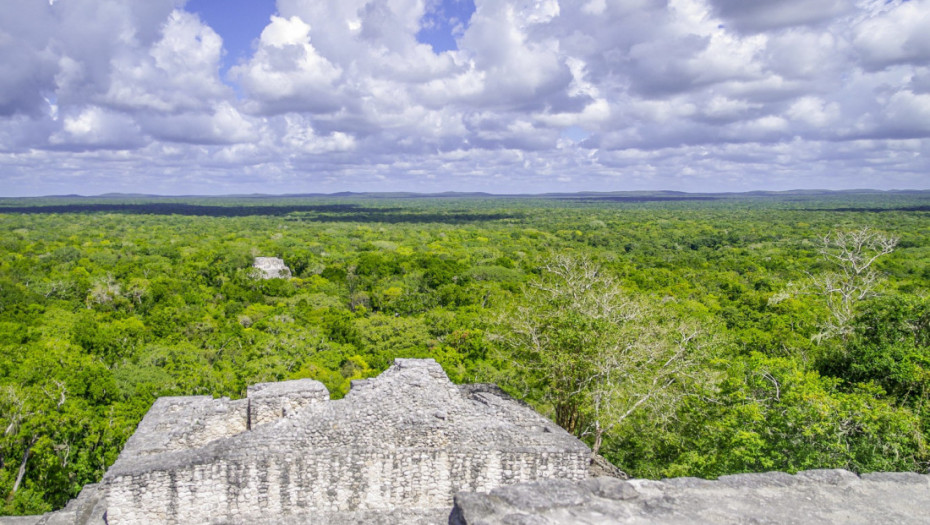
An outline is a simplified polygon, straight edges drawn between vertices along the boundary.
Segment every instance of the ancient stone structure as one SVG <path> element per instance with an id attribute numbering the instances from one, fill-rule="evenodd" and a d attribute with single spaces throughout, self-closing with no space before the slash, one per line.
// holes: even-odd
<path id="1" fill-rule="evenodd" d="M 463 493 L 456 496 L 454 509 L 448 523 L 454 525 L 537 524 L 541 525 L 630 524 L 821 524 L 851 525 L 884 524 L 916 525 L 930 523 L 930 476 L 911 473 L 882 473 L 857 475 L 846 470 L 815 470 L 791 475 L 783 473 L 747 474 L 722 476 L 716 482 L 687 477 L 660 481 L 642 480 L 626 481 L 604 477 L 575 482 L 564 480 L 548 480 L 493 489 L 489 494 Z"/>
<path id="2" fill-rule="evenodd" d="M 66 510 L 45 518 L 48 523 L 101 523 L 104 515 L 108 524 L 193 523 L 342 523 L 365 522 L 404 523 L 446 523 L 454 494 L 464 490 L 485 492 L 503 485 L 550 478 L 586 479 L 590 452 L 585 445 L 529 408 L 490 385 L 455 386 L 434 360 L 397 359 L 392 367 L 373 380 L 355 381 L 345 399 L 331 401 L 323 384 L 310 380 L 254 385 L 243 400 L 191 397 L 159 398 L 99 485 L 88 487 Z"/>
<path id="3" fill-rule="evenodd" d="M 274 257 L 255 257 L 253 267 L 256 271 L 256 277 L 262 279 L 285 278 L 290 278 L 292 274 L 289 268 L 287 267 L 282 259 Z"/>
<path id="4" fill-rule="evenodd" d="M 100 484 L 87 486 L 64 510 L 42 516 L 0 518 L 0 525 L 43 525 L 184 523 L 345 525 L 354 524 L 552 524 L 792 523 L 805 524 L 926 523 L 930 512 L 930 476 L 910 473 L 856 474 L 839 470 L 725 476 L 716 481 L 685 478 L 657 481 L 588 476 L 619 473 L 605 463 L 589 471 L 590 451 L 584 444 L 492 385 L 453 385 L 434 360 L 401 359 L 377 378 L 355 382 L 346 398 L 332 402 L 323 384 L 310 379 L 250 386 L 245 400 L 213 399 L 205 396 L 162 398 L 155 403 Z"/>

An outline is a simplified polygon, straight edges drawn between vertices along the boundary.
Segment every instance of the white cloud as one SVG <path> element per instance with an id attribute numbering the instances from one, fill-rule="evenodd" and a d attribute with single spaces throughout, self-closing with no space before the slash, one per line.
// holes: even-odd
<path id="1" fill-rule="evenodd" d="M 582 8 L 582 11 L 587 14 L 593 15 L 595 16 L 603 14 L 607 7 L 606 0 L 588 0 Z"/>
<path id="2" fill-rule="evenodd" d="M 66 194 L 69 178 L 54 174 L 58 165 L 112 186 L 128 168 L 151 189 L 185 185 L 179 192 L 376 189 L 528 191 L 673 187 L 692 190 L 864 186 L 926 187 L 930 148 L 930 0 L 775 0 L 755 2 L 730 0 L 582 0 L 476 0 L 476 13 L 454 30 L 459 49 L 436 53 L 416 35 L 437 11 L 425 0 L 279 0 L 251 55 L 232 68 L 225 81 L 220 76 L 223 38 L 183 7 L 183 0 L 65 0 L 27 3 L 15 10 L 0 10 L 0 173 L 23 188 L 58 187 Z M 28 170 L 47 174 L 48 185 L 38 184 Z"/>
<path id="3" fill-rule="evenodd" d="M 916 94 L 909 91 L 900 91 L 891 96 L 886 107 L 886 125 L 894 131 L 890 135 L 902 134 L 907 136 L 924 137 L 930 136 L 930 94 Z"/>
<path id="4" fill-rule="evenodd" d="M 712 120 L 723 121 L 734 121 L 742 118 L 754 109 L 761 108 L 762 104 L 754 104 L 742 99 L 737 98 L 735 99 L 720 95 L 716 95 L 708 101 L 701 105 L 701 112 L 703 116 Z"/>
<path id="5" fill-rule="evenodd" d="M 198 110 L 211 101 L 227 97 L 231 94 L 229 88 L 221 83 L 217 73 L 222 47 L 221 38 L 211 29 L 203 24 L 193 15 L 180 11 L 172 11 L 163 27 L 161 38 L 153 44 L 147 53 L 125 54 L 112 59 L 109 87 L 101 99 L 110 106 L 130 109 L 145 109 L 168 113 L 174 113 L 185 110 Z"/>
<path id="6" fill-rule="evenodd" d="M 784 77 L 795 79 L 819 81 L 829 80 L 829 74 L 834 74 L 839 78 L 842 74 L 842 69 L 849 66 L 843 58 L 844 42 L 840 36 L 827 31 L 819 31 L 804 27 L 802 28 L 793 28 L 769 35 L 763 52 L 766 61 L 772 72 Z"/>
<path id="7" fill-rule="evenodd" d="M 44 103 L 44 93 L 53 85 L 57 62 L 55 54 L 47 46 L 51 28 L 42 23 L 50 18 L 50 7 L 40 2 L 23 2 L 14 9 L 10 6 L 0 10 L 0 118 L 21 114 L 35 115 L 41 113 Z"/>
<path id="8" fill-rule="evenodd" d="M 531 105 L 556 91 L 567 89 L 573 78 L 571 72 L 560 53 L 558 40 L 551 38 L 531 38 L 530 33 L 535 30 L 534 26 L 548 23 L 559 15 L 558 3 L 551 1 L 522 4 L 515 5 L 507 2 L 489 2 L 479 3 L 470 25 L 460 41 L 460 47 L 484 75 L 483 84 L 484 90 L 478 98 L 478 102 L 513 105 Z"/>
<path id="9" fill-rule="evenodd" d="M 909 62 L 926 64 L 930 59 L 930 0 L 912 0 L 898 3 L 885 11 L 881 11 L 867 18 L 855 27 L 854 45 L 861 55 L 863 63 L 868 67 L 879 68 L 894 64 Z"/>
<path id="10" fill-rule="evenodd" d="M 816 128 L 821 128 L 825 126 L 830 125 L 838 121 L 840 117 L 840 110 L 838 104 L 834 103 L 826 103 L 823 99 L 812 96 L 806 96 L 795 100 L 789 108 L 787 114 L 792 120 L 799 121 Z"/>
<path id="11" fill-rule="evenodd" d="M 286 130 L 282 141 L 292 150 L 299 153 L 308 153 L 315 154 L 336 151 L 346 151 L 354 149 L 356 145 L 355 139 L 351 135 L 338 131 L 323 137 L 317 135 L 309 123 L 297 116 L 285 116 Z"/>
<path id="12" fill-rule="evenodd" d="M 248 63 L 232 68 L 232 75 L 239 80 L 246 91 L 260 107 L 256 107 L 254 111 L 267 112 L 305 111 L 324 112 L 337 110 L 340 106 L 335 95 L 337 88 L 334 83 L 342 74 L 342 70 L 317 53 L 311 42 L 310 35 L 311 27 L 297 16 L 286 18 L 273 16 L 270 23 L 262 33 L 257 52 Z"/>
<path id="13" fill-rule="evenodd" d="M 130 117 L 95 106 L 91 106 L 74 115 L 64 117 L 62 129 L 50 136 L 49 142 L 53 145 L 59 147 L 78 149 L 93 149 L 97 148 L 114 149 L 128 149 L 138 147 L 142 141 L 141 132 L 137 124 Z"/>
<path id="14" fill-rule="evenodd" d="M 145 131 L 158 140 L 196 144 L 231 144 L 258 140 L 253 124 L 228 103 L 223 102 L 203 112 L 187 112 L 175 115 L 158 114 L 141 116 L 139 120 Z"/>

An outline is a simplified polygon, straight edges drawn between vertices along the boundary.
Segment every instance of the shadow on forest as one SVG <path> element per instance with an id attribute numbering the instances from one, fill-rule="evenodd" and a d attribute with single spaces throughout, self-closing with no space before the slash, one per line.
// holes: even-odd
<path id="1" fill-rule="evenodd" d="M 658 202 L 691 201 L 712 201 L 719 200 L 719 197 L 707 196 L 592 196 L 576 197 L 566 196 L 564 197 L 554 197 L 553 200 L 558 200 L 578 202 L 616 202 L 635 203 Z"/>
<path id="2" fill-rule="evenodd" d="M 826 208 L 811 208 L 800 210 L 801 211 L 832 212 L 872 212 L 876 213 L 883 212 L 930 212 L 930 205 L 924 205 L 922 206 L 917 206 L 890 208 L 876 208 L 854 207 Z"/>
<path id="3" fill-rule="evenodd" d="M 441 212 L 421 212 L 409 209 L 364 207 L 352 204 L 291 205 L 267 206 L 223 206 L 176 203 L 127 203 L 113 204 L 96 203 L 92 204 L 77 204 L 7 207 L 0 207 L 0 213 L 45 214 L 74 213 L 105 213 L 229 217 L 264 216 L 281 216 L 293 221 L 324 222 L 438 223 L 451 223 L 499 220 L 517 218 L 522 215 L 511 213 L 480 213 L 459 211 Z"/>

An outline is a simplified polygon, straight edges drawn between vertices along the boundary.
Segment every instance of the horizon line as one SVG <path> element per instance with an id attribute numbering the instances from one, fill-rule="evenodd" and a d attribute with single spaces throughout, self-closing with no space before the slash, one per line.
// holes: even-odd
<path id="1" fill-rule="evenodd" d="M 803 189 L 797 188 L 786 190 L 761 190 L 694 192 L 661 189 L 653 190 L 581 191 L 526 193 L 495 193 L 480 191 L 452 191 L 430 192 L 398 191 L 343 191 L 327 193 L 319 192 L 284 193 L 177 194 L 134 193 L 110 192 L 93 195 L 71 194 L 0 196 L 0 200 L 58 198 L 90 199 L 97 198 L 297 198 L 318 197 L 322 198 L 355 197 L 399 197 L 410 196 L 427 198 L 460 197 L 474 196 L 508 198 L 543 198 L 552 196 L 593 195 L 632 195 L 657 194 L 691 196 L 710 195 L 714 196 L 812 194 L 873 193 L 930 193 L 930 189 L 892 189 L 854 188 L 834 190 L 828 189 Z"/>

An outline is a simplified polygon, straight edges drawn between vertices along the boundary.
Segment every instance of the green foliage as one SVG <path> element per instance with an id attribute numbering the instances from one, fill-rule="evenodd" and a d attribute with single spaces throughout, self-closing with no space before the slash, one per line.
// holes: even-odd
<path id="1" fill-rule="evenodd" d="M 499 338 L 506 352 L 502 358 L 514 363 L 515 376 L 504 384 L 519 380 L 534 390 L 551 406 L 555 422 L 580 437 L 591 437 L 593 454 L 598 454 L 604 439 L 621 430 L 633 415 L 647 411 L 662 420 L 663 413 L 672 412 L 694 383 L 707 383 L 711 376 L 701 373 L 706 350 L 701 331 L 678 321 L 668 309 L 651 305 L 647 299 L 624 292 L 600 266 L 585 258 L 555 256 L 545 264 L 540 278 L 529 282 L 527 304 L 508 315 Z"/>
<path id="2" fill-rule="evenodd" d="M 873 384 L 899 402 L 923 412 L 928 400 L 930 384 L 930 298 L 893 296 L 874 300 L 865 306 L 853 325 L 854 336 L 842 347 L 834 347 L 820 359 L 819 365 L 823 373 L 840 378 L 852 385 L 867 383 Z"/>
<path id="3" fill-rule="evenodd" d="M 929 456 L 919 422 L 913 411 L 899 407 L 885 397 L 880 389 L 863 385 L 844 393 L 840 381 L 824 378 L 792 359 L 767 357 L 755 352 L 746 360 L 728 361 L 725 378 L 711 403 L 692 403 L 675 424 L 657 439 L 644 439 L 639 425 L 611 444 L 607 456 L 625 465 L 632 465 L 651 476 L 671 476 L 692 475 L 714 477 L 730 473 L 778 470 L 790 472 L 815 468 L 844 468 L 859 472 L 886 470 L 924 470 Z"/>
<path id="4" fill-rule="evenodd" d="M 602 452 L 634 476 L 719 475 L 733 472 L 842 466 L 855 470 L 927 470 L 930 425 L 927 291 L 930 287 L 930 219 L 925 212 L 927 194 L 849 195 L 754 197 L 697 201 L 647 201 L 508 199 L 193 200 L 34 202 L 0 200 L 0 489 L 2 514 L 40 513 L 63 505 L 87 483 L 99 480 L 154 399 L 164 395 L 242 396 L 250 383 L 308 377 L 322 381 L 336 398 L 347 393 L 352 380 L 375 376 L 396 357 L 435 357 L 454 381 L 493 381 L 553 415 L 564 398 L 573 406 L 563 423 L 584 435 L 595 419 L 597 391 L 589 389 L 573 400 L 574 375 L 603 363 L 605 344 L 636 341 L 682 344 L 683 327 L 704 327 L 700 365 L 674 385 L 675 403 L 662 403 L 663 410 L 637 411 L 603 434 Z M 859 301 L 846 338 L 814 341 L 830 311 L 816 296 L 799 294 L 773 301 L 789 284 L 832 271 L 819 242 L 832 232 L 868 228 L 900 238 L 896 249 L 875 262 L 875 275 L 884 277 L 883 296 Z M 547 282 L 546 263 L 559 254 L 598 262 L 602 271 L 623 285 L 624 297 L 648 308 L 647 323 L 612 323 L 525 290 Z M 547 361 L 504 345 L 499 320 L 513 320 L 518 312 L 537 316 L 561 358 Z M 255 255 L 282 256 L 295 277 L 258 281 L 250 273 Z M 627 374 L 630 394 L 649 368 L 644 365 Z M 72 206 L 28 214 L 23 206 Z"/>

